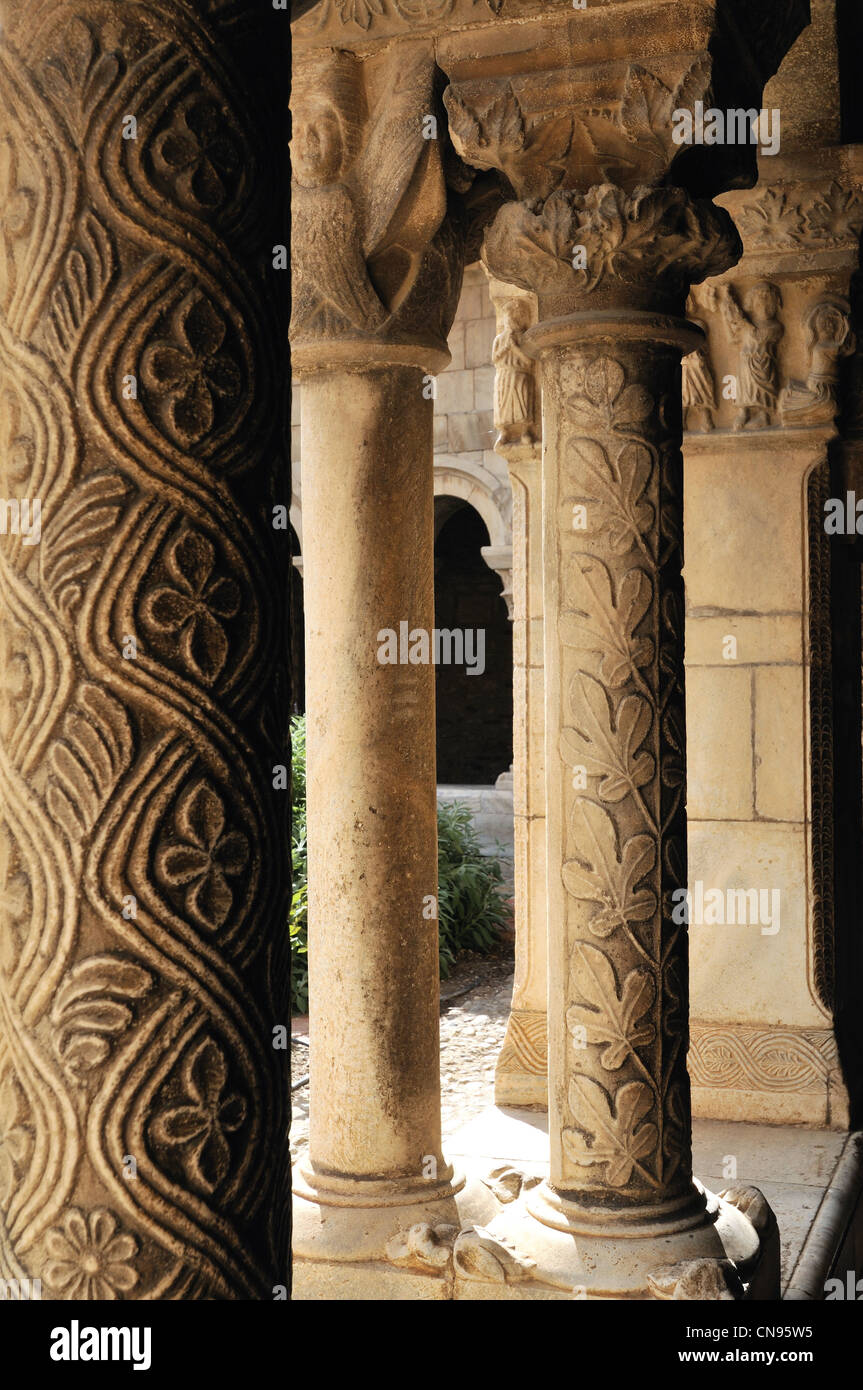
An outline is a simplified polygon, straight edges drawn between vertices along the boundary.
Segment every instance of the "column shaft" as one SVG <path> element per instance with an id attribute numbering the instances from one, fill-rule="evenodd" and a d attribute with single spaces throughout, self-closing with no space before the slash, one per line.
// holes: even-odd
<path id="1" fill-rule="evenodd" d="M 584 1201 L 653 1206 L 691 1193 L 687 1072 L 686 925 L 672 919 L 673 891 L 686 885 L 682 590 L 681 567 L 680 345 L 686 334 L 683 324 L 631 311 L 620 315 L 574 315 L 566 340 L 543 352 L 543 382 L 547 809 L 550 940 L 550 1186 Z"/>
<path id="2" fill-rule="evenodd" d="M 495 1098 L 502 1105 L 547 1105 L 547 917 L 546 906 L 543 661 L 542 636 L 542 529 L 540 445 L 530 444 L 506 447 L 513 494 L 513 712 L 514 850 L 516 954 L 512 1007 L 505 1041 L 496 1067 Z"/>
<path id="3" fill-rule="evenodd" d="M 41 534 L 5 536 L 0 551 L 0 640 L 4 649 L 0 776 L 2 867 L 0 914 L 0 1276 L 41 1279 L 43 1299 L 272 1299 L 275 1285 L 288 1285 L 287 1056 L 273 1033 L 289 1025 L 286 921 L 289 892 L 288 792 L 275 789 L 274 766 L 287 763 L 286 617 L 281 597 L 288 560 L 271 506 L 290 500 L 282 480 L 272 495 L 272 461 L 280 446 L 272 244 L 284 235 L 276 156 L 257 99 L 273 91 L 266 61 L 279 35 L 237 4 L 218 19 L 208 4 L 112 5 L 4 3 L 0 55 L 0 141 L 4 154 L 4 206 L 16 209 L 0 244 L 0 424 L 4 494 L 40 505 Z"/>
<path id="4" fill-rule="evenodd" d="M 386 367 L 374 371 L 310 376 L 303 381 L 302 430 L 307 651 L 311 1095 L 310 1156 L 315 1172 L 367 1177 L 419 1177 L 429 1156 L 440 1163 L 437 923 L 433 905 L 437 888 L 434 685 L 433 664 L 411 664 L 403 634 L 434 627 L 433 552 L 432 402 L 423 398 L 422 372 L 414 367 Z M 401 639 L 401 651 L 386 652 L 387 629 Z"/>

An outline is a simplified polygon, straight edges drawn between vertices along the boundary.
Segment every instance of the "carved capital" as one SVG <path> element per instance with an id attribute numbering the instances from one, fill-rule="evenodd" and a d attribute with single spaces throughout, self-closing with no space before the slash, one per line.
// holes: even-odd
<path id="1" fill-rule="evenodd" d="M 485 234 L 482 258 L 492 274 L 538 294 L 540 319 L 562 315 L 584 307 L 585 296 L 597 310 L 610 305 L 678 309 L 689 285 L 729 269 L 742 253 L 741 241 L 727 213 L 705 200 L 692 200 L 681 188 L 639 188 L 630 194 L 614 184 L 601 184 L 581 193 L 559 190 L 544 200 L 505 204 Z"/>
<path id="2" fill-rule="evenodd" d="M 692 108 L 694 101 L 710 101 L 711 65 L 706 54 L 693 60 L 691 54 L 669 59 L 674 74 L 664 80 L 637 62 L 605 72 L 594 70 L 587 74 L 575 67 L 547 72 L 539 84 L 531 73 L 466 81 L 450 86 L 444 94 L 453 145 L 460 156 L 475 169 L 501 171 L 519 198 L 545 198 L 557 187 L 582 190 L 612 180 L 628 188 L 661 180 L 682 150 L 673 137 L 675 111 Z"/>
<path id="3" fill-rule="evenodd" d="M 370 76 L 354 54 L 330 48 L 306 55 L 295 63 L 292 102 L 292 353 L 300 370 L 329 360 L 404 361 L 438 370 L 447 362 L 446 337 L 456 310 L 463 266 L 465 217 L 459 192 L 448 189 L 445 167 L 446 142 L 436 137 L 440 111 L 431 49 L 422 46 L 400 49 Z"/>

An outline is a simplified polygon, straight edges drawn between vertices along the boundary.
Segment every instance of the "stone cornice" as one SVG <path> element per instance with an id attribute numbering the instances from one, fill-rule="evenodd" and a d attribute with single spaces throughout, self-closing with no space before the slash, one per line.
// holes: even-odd
<path id="1" fill-rule="evenodd" d="M 654 52 L 680 45 L 681 36 L 690 35 L 695 49 L 705 48 L 712 37 L 741 49 L 764 81 L 771 76 L 809 16 L 809 0 L 589 0 L 584 9 L 575 10 L 571 0 L 318 0 L 312 4 L 294 1 L 292 30 L 295 45 L 336 45 L 358 51 L 408 35 L 450 36 L 463 34 L 478 58 L 484 32 L 494 33 L 493 50 L 498 58 L 511 46 L 520 47 L 518 30 L 558 32 L 558 43 L 569 48 L 568 62 L 594 60 L 599 53 L 627 57 L 634 51 Z M 643 46 L 637 41 L 649 33 L 655 38 L 660 29 L 677 43 Z"/>

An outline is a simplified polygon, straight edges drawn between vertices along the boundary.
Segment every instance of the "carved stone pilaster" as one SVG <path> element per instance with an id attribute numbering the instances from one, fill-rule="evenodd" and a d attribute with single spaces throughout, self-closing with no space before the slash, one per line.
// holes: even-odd
<path id="1" fill-rule="evenodd" d="M 279 39 L 251 5 L 113 5 L 90 0 L 3 4 L 0 52 L 0 164 L 4 229 L 0 238 L 0 430 L 4 495 L 40 507 L 37 529 L 4 537 L 0 549 L 0 641 L 4 690 L 0 707 L 0 1277 L 41 1280 L 43 1300 L 270 1299 L 289 1282 L 287 1051 L 274 1047 L 274 1030 L 289 1026 L 285 922 L 289 897 L 288 794 L 275 769 L 287 763 L 287 618 L 280 600 L 288 559 L 273 525 L 272 504 L 289 500 L 284 479 L 270 477 L 281 428 L 277 369 L 280 289 L 270 247 L 281 238 L 279 168 L 257 100 L 276 91 L 269 61 Z"/>
<path id="2" fill-rule="evenodd" d="M 500 1105 L 547 1105 L 547 1085 L 545 831 L 542 609 L 541 415 L 538 362 L 525 350 L 524 337 L 536 320 L 536 298 L 526 290 L 490 278 L 490 293 L 499 323 L 491 357 L 495 366 L 495 424 L 499 432 L 494 448 L 507 462 L 512 492 L 513 766 L 508 780 L 513 787 L 515 972 L 511 1012 L 495 1075 L 495 1101 Z"/>
<path id="3" fill-rule="evenodd" d="M 831 145 L 764 160 L 757 188 L 726 193 L 720 199 L 740 228 L 745 254 L 732 270 L 693 291 L 688 304 L 708 333 L 702 371 L 715 390 L 713 409 L 700 411 L 694 394 L 687 413 L 686 502 L 689 543 L 687 640 L 692 686 L 698 693 L 697 783 L 690 789 L 691 863 L 705 891 L 767 883 L 751 867 L 766 856 L 785 867 L 769 879 L 782 901 L 781 929 L 775 938 L 746 928 L 734 942 L 728 929 L 701 925 L 692 970 L 692 1023 L 712 1044 L 693 1053 L 693 1106 L 698 1116 L 845 1127 L 849 1103 L 835 1049 L 827 1062 L 803 1066 L 787 1038 L 819 1038 L 829 1054 L 835 1018 L 853 1035 L 860 1012 L 852 1003 L 837 1007 L 835 958 L 857 949 L 854 910 L 838 887 L 857 872 L 859 799 L 847 786 L 846 760 L 837 757 L 837 692 L 848 687 L 840 669 L 857 641 L 857 618 L 836 608 L 849 539 L 825 533 L 826 500 L 856 490 L 852 368 L 860 345 L 849 298 L 863 220 L 861 149 Z M 752 756 L 752 790 L 729 809 L 731 769 Z M 778 611 L 787 615 L 788 637 L 779 652 L 771 640 Z M 740 642 L 735 660 L 723 661 L 720 642 L 727 633 Z M 796 121 L 794 93 L 782 103 L 783 129 Z M 849 1075 L 848 1058 L 861 1053 L 859 1040 L 838 1050 Z M 858 974 L 851 968 L 839 974 L 840 994 Z M 748 667 L 753 681 L 742 702 L 736 699 Z M 748 565 L 756 545 L 760 550 L 760 565 Z M 733 954 L 735 981 L 726 973 Z M 782 726 L 781 748 L 772 731 Z M 713 614 L 724 614 L 719 633 Z"/>

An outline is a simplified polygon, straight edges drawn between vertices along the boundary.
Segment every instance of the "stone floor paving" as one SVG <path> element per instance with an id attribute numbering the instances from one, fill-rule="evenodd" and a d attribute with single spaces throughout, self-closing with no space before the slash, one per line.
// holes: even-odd
<path id="1" fill-rule="evenodd" d="M 786 1287 L 848 1137 L 845 1133 L 790 1126 L 778 1126 L 699 1119 L 693 1120 L 693 1165 L 696 1176 L 714 1193 L 734 1185 L 759 1187 L 776 1214 L 780 1234 L 782 1285 Z M 546 1113 L 491 1107 L 451 1136 L 446 1157 L 478 1173 L 505 1161 L 527 1173 L 545 1174 L 548 1167 L 548 1118 Z"/>
<path id="2" fill-rule="evenodd" d="M 441 1046 L 442 1133 L 447 1157 L 475 1162 L 488 1158 L 490 1167 L 503 1156 L 531 1172 L 547 1169 L 547 1114 L 494 1108 L 494 1070 L 505 1032 L 513 985 L 512 959 L 508 957 L 460 961 L 451 979 L 442 983 Z M 843 1133 L 792 1127 L 696 1119 L 693 1123 L 693 1158 L 695 1174 L 714 1192 L 736 1183 L 758 1185 L 773 1207 L 780 1229 L 783 1286 L 787 1282 L 848 1136 Z M 308 1085 L 293 1093 L 294 1118 L 290 1142 L 294 1156 L 308 1141 Z M 308 1048 L 294 1048 L 293 1069 L 296 1078 L 307 1068 Z"/>
<path id="3" fill-rule="evenodd" d="M 445 1140 L 494 1103 L 494 1074 L 497 1057 L 502 1047 L 512 992 L 513 970 L 511 957 L 461 961 L 451 979 L 442 983 L 441 1046 L 441 1083 L 442 1131 Z M 291 1131 L 291 1150 L 294 1157 L 308 1142 L 309 1086 L 292 1092 L 293 1120 Z M 307 1069 L 308 1049 L 295 1044 L 292 1051 L 292 1074 L 296 1080 Z M 473 978 L 479 977 L 479 983 L 467 993 L 459 993 Z"/>

